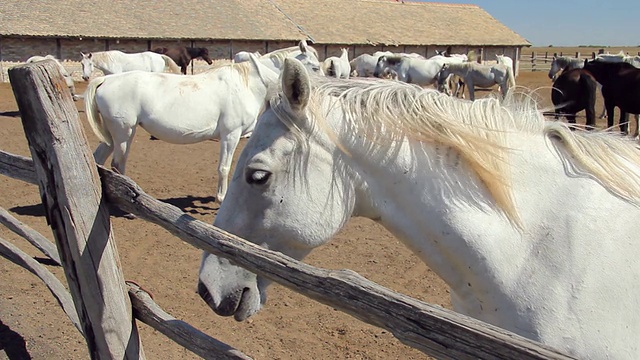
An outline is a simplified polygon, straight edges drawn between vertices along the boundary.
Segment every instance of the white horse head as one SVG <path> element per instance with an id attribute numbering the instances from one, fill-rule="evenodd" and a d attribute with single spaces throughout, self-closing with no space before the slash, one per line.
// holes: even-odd
<path id="1" fill-rule="evenodd" d="M 464 101 L 410 84 L 375 80 L 342 80 L 310 77 L 300 62 L 287 58 L 281 76 L 281 93 L 272 99 L 270 107 L 261 115 L 255 133 L 241 154 L 227 196 L 216 217 L 214 226 L 296 259 L 303 259 L 312 249 L 326 243 L 353 216 L 363 216 L 381 223 L 403 242 L 449 285 L 454 310 L 555 347 L 579 358 L 640 358 L 637 336 L 640 331 L 640 292 L 638 288 L 640 247 L 638 240 L 640 208 L 640 153 L 633 142 L 602 134 L 592 136 L 576 132 L 557 122 L 547 122 L 532 102 L 499 101 L 495 99 Z M 259 310 L 266 298 L 267 280 L 206 252 L 200 267 L 198 293 L 216 313 L 244 320 Z"/>
<path id="2" fill-rule="evenodd" d="M 88 81 L 92 74 L 94 70 L 94 64 L 92 58 L 92 53 L 90 52 L 86 54 L 82 52 L 80 53 L 82 57 L 80 62 L 82 66 L 82 79 L 86 81 Z"/>

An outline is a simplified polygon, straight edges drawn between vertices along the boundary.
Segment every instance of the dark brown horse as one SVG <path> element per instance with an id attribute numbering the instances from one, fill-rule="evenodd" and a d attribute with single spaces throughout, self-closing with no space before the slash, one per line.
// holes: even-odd
<path id="1" fill-rule="evenodd" d="M 576 113 L 585 110 L 586 114 L 586 129 L 595 129 L 596 121 L 595 107 L 598 82 L 589 72 L 579 68 L 566 69 L 557 77 L 553 84 L 551 99 L 555 107 L 556 119 L 560 116 L 566 117 L 568 122 L 572 124 L 576 124 Z"/>
<path id="2" fill-rule="evenodd" d="M 616 63 L 593 60 L 585 63 L 584 70 L 589 71 L 602 86 L 602 93 L 608 120 L 608 127 L 612 128 L 614 124 L 614 108 L 617 106 L 620 110 L 619 125 L 621 133 L 628 134 L 627 113 L 636 114 L 640 114 L 640 69 L 636 68 L 632 65 L 624 62 L 618 62 Z"/>
<path id="3" fill-rule="evenodd" d="M 177 65 L 181 67 L 182 74 L 187 74 L 187 68 L 193 59 L 200 57 L 210 65 L 213 63 L 209 55 L 208 49 L 203 47 L 174 47 L 170 48 L 162 47 L 157 48 L 152 51 L 160 54 L 164 54 L 168 56 L 175 61 Z"/>

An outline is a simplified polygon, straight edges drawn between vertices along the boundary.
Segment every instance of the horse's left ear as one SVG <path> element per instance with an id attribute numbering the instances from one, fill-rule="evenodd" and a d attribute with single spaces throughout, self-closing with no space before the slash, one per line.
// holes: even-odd
<path id="1" fill-rule="evenodd" d="M 307 51 L 307 44 L 306 40 L 301 40 L 299 43 L 299 47 L 301 52 L 304 53 L 308 52 Z"/>
<path id="2" fill-rule="evenodd" d="M 308 73 L 303 64 L 299 60 L 292 58 L 286 58 L 284 64 L 281 77 L 282 89 L 291 107 L 291 109 L 297 112 L 302 111 L 305 109 L 309 101 L 311 89 L 310 80 Z"/>

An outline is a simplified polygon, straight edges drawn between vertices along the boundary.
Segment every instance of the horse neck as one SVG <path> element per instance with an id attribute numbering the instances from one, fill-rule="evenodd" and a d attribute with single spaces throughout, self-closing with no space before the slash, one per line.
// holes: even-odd
<path id="1" fill-rule="evenodd" d="M 102 71 L 106 74 L 111 74 L 115 72 L 118 72 L 117 65 L 113 58 L 114 53 L 105 51 L 106 52 L 99 52 L 93 53 L 91 59 L 95 67 Z"/>
<path id="2" fill-rule="evenodd" d="M 482 183 L 471 171 L 457 153 L 447 147 L 407 141 L 402 142 L 386 151 L 371 151 L 371 142 L 360 138 L 361 143 L 346 130 L 342 136 L 348 155 L 341 158 L 353 174 L 356 198 L 353 216 L 367 217 L 380 223 L 410 248 L 464 300 L 469 297 L 477 298 L 477 294 L 467 294 L 468 283 L 473 282 L 479 289 L 493 286 L 473 274 L 480 274 L 499 279 L 504 276 L 495 268 L 496 264 L 519 260 L 525 253 L 494 253 L 502 239 L 511 246 L 513 240 L 522 237 L 513 226 L 499 211 Z M 531 147 L 541 151 L 546 150 L 544 142 L 540 141 L 538 146 Z M 481 299 L 488 304 L 494 303 L 492 299 Z M 478 263 L 477 259 L 484 259 L 487 263 Z M 473 273 L 467 268 L 473 263 Z"/>

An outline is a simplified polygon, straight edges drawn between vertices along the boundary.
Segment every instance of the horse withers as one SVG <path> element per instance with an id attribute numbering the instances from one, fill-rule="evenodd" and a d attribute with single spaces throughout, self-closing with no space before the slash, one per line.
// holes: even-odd
<path id="1" fill-rule="evenodd" d="M 613 128 L 614 124 L 614 107 L 620 108 L 619 128 L 622 133 L 628 134 L 628 129 L 627 114 L 640 114 L 640 70 L 629 63 L 623 62 L 608 62 L 595 59 L 597 60 L 585 61 L 584 69 L 593 75 L 597 82 L 602 85 L 602 93 L 607 114 L 607 118 L 608 128 Z"/>
<path id="2" fill-rule="evenodd" d="M 205 61 L 208 65 L 212 65 L 213 62 L 209 55 L 208 49 L 204 47 L 174 47 L 168 48 L 164 47 L 160 47 L 153 49 L 154 53 L 163 54 L 170 57 L 181 69 L 182 74 L 187 74 L 187 69 L 193 59 L 200 58 Z"/>
<path id="3" fill-rule="evenodd" d="M 560 116 L 564 116 L 570 124 L 576 124 L 576 114 L 584 109 L 586 115 L 586 129 L 594 129 L 596 125 L 596 119 L 595 107 L 598 84 L 595 78 L 589 72 L 579 68 L 575 68 L 563 71 L 555 80 L 552 87 L 551 100 L 555 107 L 556 119 Z"/>

